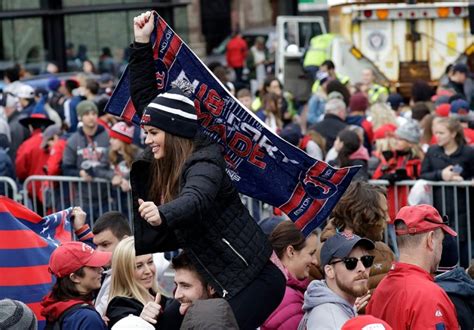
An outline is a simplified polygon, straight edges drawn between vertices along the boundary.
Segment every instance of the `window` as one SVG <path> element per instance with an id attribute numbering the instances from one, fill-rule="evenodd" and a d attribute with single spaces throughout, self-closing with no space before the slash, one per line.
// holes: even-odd
<path id="1" fill-rule="evenodd" d="M 63 0 L 63 8 L 65 8 L 77 6 L 85 6 L 96 5 L 111 4 L 132 3 L 141 3 L 152 2 L 152 0 Z"/>
<path id="2" fill-rule="evenodd" d="M 0 3 L 0 11 L 20 10 L 27 9 L 39 9 L 40 7 L 40 0 L 1 0 Z"/>
<path id="3" fill-rule="evenodd" d="M 41 18 L 30 18 L 26 19 L 18 19 L 1 21 L 0 58 L 0 69 L 4 69 L 11 66 L 16 63 L 24 65 L 27 70 L 36 74 L 40 72 L 44 63 L 45 56 L 41 22 Z"/>
<path id="4" fill-rule="evenodd" d="M 68 70 L 80 70 L 81 63 L 84 59 L 88 59 L 92 61 L 98 70 L 99 68 L 99 61 L 104 49 L 108 48 L 117 67 L 124 62 L 125 52 L 130 43 L 133 39 L 132 25 L 133 17 L 139 15 L 142 11 L 125 11 L 118 12 L 91 14 L 71 15 L 65 16 L 65 35 L 67 51 L 68 63 Z"/>

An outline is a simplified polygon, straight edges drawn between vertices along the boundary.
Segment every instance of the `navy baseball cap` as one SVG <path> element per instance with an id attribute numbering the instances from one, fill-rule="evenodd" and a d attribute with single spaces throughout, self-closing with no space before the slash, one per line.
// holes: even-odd
<path id="1" fill-rule="evenodd" d="M 370 240 L 366 238 L 362 238 L 355 234 L 344 232 L 340 232 L 326 240 L 322 247 L 321 252 L 321 266 L 324 268 L 325 265 L 329 264 L 330 261 L 335 258 L 343 258 L 347 257 L 356 246 L 360 246 L 368 250 L 373 250 L 375 247 L 374 243 Z"/>

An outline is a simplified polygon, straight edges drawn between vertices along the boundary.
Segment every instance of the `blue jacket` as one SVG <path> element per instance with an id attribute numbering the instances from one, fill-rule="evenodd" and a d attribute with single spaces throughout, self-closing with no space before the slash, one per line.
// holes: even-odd
<path id="1" fill-rule="evenodd" d="M 108 329 L 98 312 L 87 308 L 80 308 L 66 316 L 63 321 L 62 328 L 64 330 L 80 330 L 85 329 L 104 330 Z"/>
<path id="2" fill-rule="evenodd" d="M 444 289 L 455 306 L 459 324 L 462 329 L 474 329 L 474 282 L 465 271 L 462 267 L 459 267 L 435 277 L 435 282 Z"/>

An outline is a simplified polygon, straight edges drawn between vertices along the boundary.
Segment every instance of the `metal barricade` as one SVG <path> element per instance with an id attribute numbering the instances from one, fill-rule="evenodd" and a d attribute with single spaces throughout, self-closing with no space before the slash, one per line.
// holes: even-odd
<path id="1" fill-rule="evenodd" d="M 474 181 L 453 182 L 439 181 L 425 181 L 426 186 L 429 188 L 426 193 L 429 200 L 442 216 L 447 215 L 449 220 L 449 224 L 458 234 L 458 253 L 460 260 L 462 266 L 468 266 L 473 257 L 472 248 L 471 221 L 471 213 L 474 209 L 474 205 L 471 194 L 474 190 Z M 396 214 L 400 208 L 408 204 L 408 194 L 413 186 L 419 181 L 415 180 L 408 180 L 396 182 L 394 185 L 390 185 L 388 181 L 384 180 L 370 180 L 369 183 L 380 186 L 384 186 L 391 190 L 389 196 L 393 199 L 388 201 L 390 210 L 392 214 Z"/>
<path id="2" fill-rule="evenodd" d="M 99 178 L 94 178 L 90 183 L 79 177 L 63 176 L 38 176 L 34 175 L 27 178 L 24 183 L 23 187 L 23 204 L 31 209 L 35 212 L 41 215 L 47 214 L 65 209 L 72 206 L 80 206 L 88 215 L 88 221 L 92 228 L 94 223 L 99 216 L 108 211 L 117 211 L 121 212 L 127 216 L 131 225 L 133 225 L 132 218 L 133 214 L 131 192 L 123 193 L 119 187 L 113 187 L 110 181 Z"/>
<path id="3" fill-rule="evenodd" d="M 16 201 L 20 201 L 21 200 L 21 196 L 18 192 L 18 188 L 16 183 L 12 178 L 4 176 L 0 176 L 0 195 L 3 195 L 8 197 Z"/>

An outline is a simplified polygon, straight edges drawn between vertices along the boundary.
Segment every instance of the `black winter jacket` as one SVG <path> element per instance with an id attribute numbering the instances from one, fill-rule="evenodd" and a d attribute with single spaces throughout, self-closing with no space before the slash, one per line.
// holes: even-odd
<path id="1" fill-rule="evenodd" d="M 469 180 L 474 177 L 474 148 L 464 145 L 460 147 L 452 154 L 448 156 L 444 152 L 444 150 L 441 146 L 433 145 L 428 150 L 422 163 L 421 178 L 432 181 L 441 181 L 442 179 L 441 173 L 444 168 L 450 165 L 460 165 L 463 169 L 461 175 L 464 180 Z"/>
<path id="2" fill-rule="evenodd" d="M 133 163 L 130 176 L 133 196 L 135 244 L 137 255 L 174 250 L 181 247 L 188 252 L 199 273 L 210 283 L 221 296 L 227 299 L 231 298 L 255 279 L 269 260 L 272 250 L 271 246 L 266 237 L 242 203 L 238 193 L 226 173 L 226 164 L 218 146 L 199 133 L 195 139 L 193 152 L 184 165 L 181 175 L 181 182 L 179 194 L 176 199 L 158 207 L 162 221 L 161 226 L 153 227 L 141 218 L 138 212 L 138 198 L 149 201 L 150 168 L 152 155 L 149 149 L 145 151 L 142 158 Z M 141 114 L 145 106 L 157 95 L 151 48 L 151 44 L 136 44 L 131 50 L 130 66 L 131 94 L 136 110 Z"/>
<path id="3" fill-rule="evenodd" d="M 328 152 L 332 147 L 337 136 L 339 132 L 348 126 L 341 118 L 336 115 L 332 114 L 326 114 L 321 122 L 315 124 L 310 127 L 311 130 L 314 130 L 323 136 L 326 140 L 326 152 Z"/>
<path id="4" fill-rule="evenodd" d="M 441 173 L 443 169 L 450 165 L 458 165 L 462 167 L 461 175 L 465 181 L 474 178 L 474 148 L 464 145 L 460 147 L 451 155 L 446 155 L 443 148 L 437 145 L 433 145 L 428 150 L 422 163 L 421 174 L 422 179 L 433 181 L 442 181 L 442 177 Z M 433 189 L 433 204 L 440 212 L 444 209 L 450 220 L 450 225 L 455 229 L 455 221 L 457 216 L 459 228 L 458 233 L 461 242 L 467 241 L 467 208 L 470 207 L 471 215 L 473 210 L 472 201 L 468 207 L 466 197 L 466 189 L 468 189 L 472 197 L 473 188 L 458 188 L 448 187 L 444 188 L 435 186 Z M 464 266 L 465 264 L 461 254 L 461 261 Z"/>
<path id="5" fill-rule="evenodd" d="M 109 301 L 105 315 L 109 320 L 107 324 L 109 329 L 110 329 L 120 320 L 130 315 L 140 316 L 144 306 L 141 302 L 133 298 L 118 296 Z M 157 324 L 155 326 L 156 329 L 178 329 L 182 321 L 182 317 L 179 313 L 179 307 L 180 303 L 176 300 L 162 296 L 160 302 L 162 313 L 159 315 Z"/>

